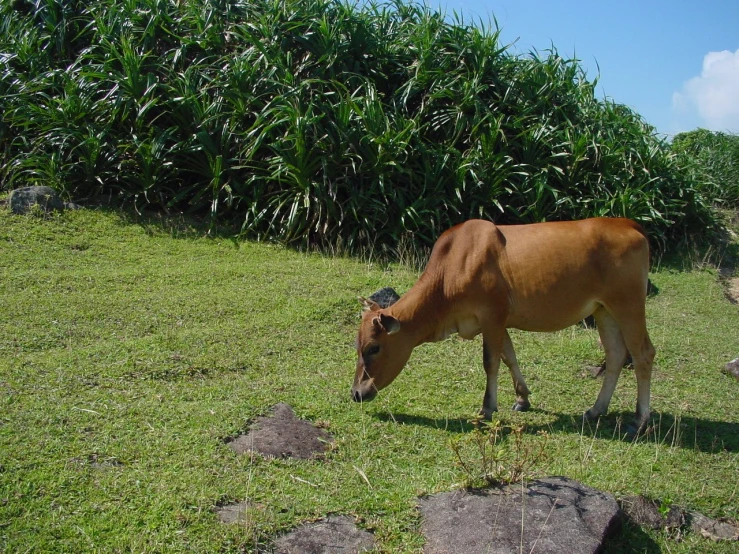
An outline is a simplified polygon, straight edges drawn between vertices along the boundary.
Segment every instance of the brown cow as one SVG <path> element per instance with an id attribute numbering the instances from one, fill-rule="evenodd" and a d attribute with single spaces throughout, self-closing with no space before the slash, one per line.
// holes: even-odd
<path id="1" fill-rule="evenodd" d="M 397 377 L 416 346 L 426 342 L 440 341 L 455 333 L 468 340 L 481 333 L 483 338 L 483 362 L 488 380 L 480 414 L 489 419 L 497 408 L 497 378 L 501 358 L 510 369 L 517 397 L 514 410 L 529 409 L 529 392 L 519 368 L 507 328 L 545 332 L 561 330 L 590 315 L 595 318 L 606 355 L 605 377 L 596 402 L 584 415 L 592 419 L 606 412 L 627 354 L 633 357 L 638 388 L 635 427 L 637 431 L 647 424 L 650 413 L 650 379 L 655 351 L 646 329 L 645 310 L 649 262 L 649 246 L 641 226 L 627 219 L 596 218 L 579 221 L 504 226 L 481 220 L 472 220 L 456 226 L 442 234 L 435 245 L 425 271 L 415 285 L 396 303 L 385 309 L 363 298 L 364 309 L 356 344 L 358 357 L 351 397 L 357 402 L 370 400 Z"/>

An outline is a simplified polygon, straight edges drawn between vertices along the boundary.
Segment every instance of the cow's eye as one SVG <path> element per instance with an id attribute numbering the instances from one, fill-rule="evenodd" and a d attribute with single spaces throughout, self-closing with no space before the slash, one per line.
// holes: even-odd
<path id="1" fill-rule="evenodd" d="M 365 350 L 365 356 L 372 356 L 377 354 L 380 350 L 380 346 L 378 345 L 373 345 L 371 346 Z"/>

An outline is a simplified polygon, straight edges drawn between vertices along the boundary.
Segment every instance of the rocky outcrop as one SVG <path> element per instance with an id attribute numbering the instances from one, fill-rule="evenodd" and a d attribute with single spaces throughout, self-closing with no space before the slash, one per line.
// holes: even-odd
<path id="1" fill-rule="evenodd" d="M 36 206 L 45 212 L 56 211 L 61 211 L 65 209 L 79 209 L 78 205 L 71 203 L 65 203 L 55 189 L 47 186 L 31 186 L 13 190 L 10 195 L 9 203 L 12 212 L 18 214 L 23 214 L 27 213 Z"/>
<path id="2" fill-rule="evenodd" d="M 607 537 L 618 528 L 620 521 L 620 509 L 614 497 L 563 477 L 552 477 L 533 481 L 526 486 L 510 485 L 502 488 L 442 493 L 422 498 L 419 502 L 423 520 L 422 526 L 427 542 L 424 552 L 428 554 L 445 554 L 454 552 L 500 554 L 515 552 L 562 554 L 596 553 L 600 551 Z"/>

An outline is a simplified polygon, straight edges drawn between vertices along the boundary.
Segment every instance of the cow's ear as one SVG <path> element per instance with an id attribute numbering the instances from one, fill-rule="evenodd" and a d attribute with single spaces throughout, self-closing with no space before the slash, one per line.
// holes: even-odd
<path id="1" fill-rule="evenodd" d="M 382 326 L 385 329 L 389 335 L 396 333 L 400 330 L 400 324 L 399 320 L 389 315 L 381 314 L 379 318 Z"/>
<path id="2" fill-rule="evenodd" d="M 378 311 L 382 308 L 375 302 L 371 300 L 367 299 L 363 297 L 359 297 L 359 300 L 363 307 L 363 311 L 367 312 L 368 310 L 373 312 Z"/>

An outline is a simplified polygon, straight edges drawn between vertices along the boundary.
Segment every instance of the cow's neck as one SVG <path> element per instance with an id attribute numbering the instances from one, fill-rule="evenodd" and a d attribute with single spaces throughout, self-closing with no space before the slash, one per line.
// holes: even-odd
<path id="1" fill-rule="evenodd" d="M 406 330 L 410 339 L 415 346 L 427 342 L 434 342 L 442 339 L 446 304 L 442 297 L 441 279 L 434 279 L 424 275 L 400 300 L 390 308 L 389 312 L 401 322 L 401 328 Z"/>

